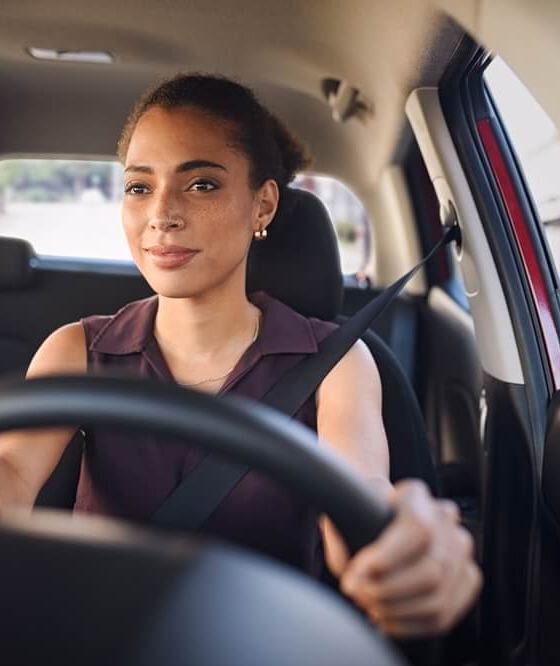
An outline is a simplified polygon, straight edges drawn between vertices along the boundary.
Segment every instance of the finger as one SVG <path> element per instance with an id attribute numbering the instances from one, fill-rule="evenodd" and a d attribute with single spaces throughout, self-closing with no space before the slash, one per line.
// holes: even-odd
<path id="1" fill-rule="evenodd" d="M 482 577 L 477 565 L 471 565 L 462 573 L 461 584 L 453 587 L 453 594 L 449 594 L 449 588 L 441 589 L 437 593 L 427 597 L 420 596 L 388 604 L 368 608 L 369 615 L 372 611 L 379 624 L 389 627 L 391 632 L 395 635 L 439 635 L 449 630 L 469 609 L 478 595 L 482 584 Z"/>
<path id="2" fill-rule="evenodd" d="M 461 517 L 459 508 L 456 502 L 452 500 L 447 499 L 438 500 L 438 505 L 440 510 L 444 515 L 447 519 L 456 524 L 460 524 Z"/>
<path id="3" fill-rule="evenodd" d="M 407 561 L 394 560 L 394 569 L 384 572 L 377 561 L 374 566 L 378 566 L 378 575 L 366 577 L 371 570 L 365 565 L 360 574 L 372 584 L 378 595 L 389 597 L 402 596 L 408 589 L 413 596 L 419 590 L 430 590 L 435 586 L 455 577 L 466 563 L 474 558 L 474 541 L 470 533 L 459 524 L 460 516 L 458 508 L 454 501 L 438 501 L 434 508 L 436 513 L 437 524 L 430 526 L 431 539 L 426 549 L 418 548 Z M 369 553 L 369 557 L 378 557 L 376 551 Z M 361 564 L 357 559 L 356 564 Z"/>
<path id="4" fill-rule="evenodd" d="M 441 614 L 447 614 L 447 601 L 440 589 L 431 594 L 419 594 L 413 597 L 409 596 L 398 599 L 392 599 L 368 606 L 368 612 L 373 611 L 381 621 L 391 622 L 396 621 L 411 621 L 436 622 Z"/>
<path id="5" fill-rule="evenodd" d="M 453 604 L 455 599 L 459 605 L 461 601 L 456 592 L 464 587 L 471 590 L 472 586 L 465 576 L 472 568 L 479 570 L 472 559 L 473 549 L 473 538 L 463 527 L 456 527 L 451 534 L 444 534 L 444 539 L 433 547 L 428 555 L 415 562 L 412 566 L 404 568 L 380 579 L 372 579 L 363 583 L 353 597 L 362 606 L 376 606 L 382 608 L 384 614 L 393 614 L 397 617 L 413 616 L 417 614 L 423 616 L 437 613 L 439 609 Z"/>
<path id="6" fill-rule="evenodd" d="M 383 633 L 394 638 L 412 639 L 419 638 L 434 637 L 445 632 L 445 629 L 438 632 L 434 631 L 430 623 L 418 620 L 419 621 L 394 621 L 378 620 L 376 625 Z"/>
<path id="7" fill-rule="evenodd" d="M 383 575 L 412 561 L 426 552 L 430 545 L 438 522 L 437 503 L 429 496 L 424 483 L 408 481 L 396 485 L 396 494 L 397 514 L 394 520 L 374 543 L 360 550 L 349 563 L 347 570 L 348 576 L 378 576 Z"/>
<path id="8" fill-rule="evenodd" d="M 411 567 L 403 569 L 383 578 L 366 580 L 354 588 L 342 581 L 344 591 L 377 622 L 418 622 L 421 629 L 436 633 L 450 626 L 471 605 L 480 590 L 481 578 L 478 568 L 472 560 L 473 540 L 469 533 L 461 527 L 455 527 L 452 532 L 444 531 L 438 535 L 439 541 L 427 556 L 423 557 Z"/>
<path id="9" fill-rule="evenodd" d="M 430 592 L 434 590 L 440 585 L 444 571 L 445 564 L 439 559 L 432 557 L 424 557 L 411 565 L 378 578 L 356 577 L 343 575 L 340 585 L 343 592 L 362 602 L 376 603 L 402 599 L 407 597 Z"/>

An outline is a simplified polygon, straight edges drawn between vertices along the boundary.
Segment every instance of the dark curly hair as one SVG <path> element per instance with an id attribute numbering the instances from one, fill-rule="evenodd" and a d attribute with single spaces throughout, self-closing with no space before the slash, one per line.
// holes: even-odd
<path id="1" fill-rule="evenodd" d="M 230 138 L 232 146 L 244 154 L 249 160 L 251 185 L 256 189 L 268 179 L 274 179 L 280 187 L 287 185 L 298 172 L 309 167 L 312 161 L 307 146 L 291 134 L 282 122 L 260 103 L 251 89 L 231 79 L 222 76 L 199 73 L 177 75 L 145 93 L 134 107 L 125 124 L 118 142 L 118 157 L 124 163 L 131 137 L 140 117 L 154 106 L 169 110 L 184 107 L 194 107 L 211 115 L 231 129 Z"/>

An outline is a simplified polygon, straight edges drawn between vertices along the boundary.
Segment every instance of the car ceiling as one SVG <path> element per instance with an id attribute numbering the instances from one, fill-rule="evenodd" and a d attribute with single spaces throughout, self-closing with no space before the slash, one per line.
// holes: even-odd
<path id="1" fill-rule="evenodd" d="M 408 136 L 403 111 L 406 96 L 415 87 L 436 84 L 462 34 L 455 23 L 427 3 L 416 0 L 350 0 L 343 2 L 319 0 L 221 0 L 99 0 L 95 2 L 80 0 L 3 0 L 0 9 L 0 153 L 15 154 L 114 155 L 117 136 L 132 102 L 144 88 L 178 71 L 198 70 L 218 72 L 238 78 L 254 87 L 263 101 L 309 143 L 316 158 L 315 170 L 340 176 L 358 192 L 366 195 L 383 167 L 395 158 Z M 321 89 L 323 78 L 343 79 L 360 90 L 373 104 L 373 115 L 336 124 Z M 111 51 L 117 61 L 111 65 L 36 62 L 25 52 L 28 47 Z"/>

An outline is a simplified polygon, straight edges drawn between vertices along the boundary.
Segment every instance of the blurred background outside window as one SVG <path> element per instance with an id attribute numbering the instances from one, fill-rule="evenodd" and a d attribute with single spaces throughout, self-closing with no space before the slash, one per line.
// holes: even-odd
<path id="1" fill-rule="evenodd" d="M 132 261 L 120 223 L 120 211 L 123 187 L 123 169 L 119 162 L 57 160 L 47 159 L 16 159 L 0 161 L 0 235 L 21 237 L 29 241 L 38 255 L 109 260 Z M 343 184 L 332 178 L 302 173 L 294 182 L 294 186 L 311 191 L 321 198 L 329 212 L 339 239 L 344 274 L 355 273 L 363 268 L 369 249 L 369 226 L 365 211 L 359 200 Z"/>

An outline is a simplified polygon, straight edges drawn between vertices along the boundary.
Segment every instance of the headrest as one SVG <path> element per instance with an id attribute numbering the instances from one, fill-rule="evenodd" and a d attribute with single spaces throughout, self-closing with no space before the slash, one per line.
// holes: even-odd
<path id="1" fill-rule="evenodd" d="M 267 239 L 263 241 L 253 241 L 249 257 L 247 284 L 248 293 L 263 290 L 303 315 L 328 320 L 332 319 L 339 313 L 343 295 L 343 282 L 337 238 L 327 210 L 319 198 L 308 192 L 293 188 L 282 188 L 280 205 L 275 217 L 269 226 Z"/>
<path id="2" fill-rule="evenodd" d="M 0 237 L 0 289 L 15 288 L 19 288 L 27 286 L 31 282 L 33 275 L 33 269 L 30 261 L 36 256 L 32 247 L 27 241 L 22 239 L 9 237 Z"/>

